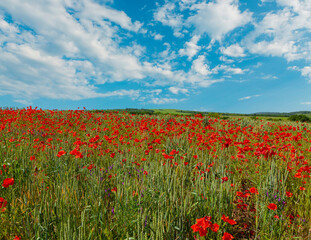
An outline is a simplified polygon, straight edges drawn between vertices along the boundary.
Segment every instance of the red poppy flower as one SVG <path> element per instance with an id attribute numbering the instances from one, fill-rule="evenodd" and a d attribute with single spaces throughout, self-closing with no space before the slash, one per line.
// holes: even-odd
<path id="1" fill-rule="evenodd" d="M 4 180 L 2 186 L 6 188 L 9 187 L 9 186 L 14 184 L 14 178 L 8 178 Z"/>
<path id="2" fill-rule="evenodd" d="M 286 192 L 286 196 L 288 197 L 292 197 L 293 195 L 294 194 L 290 192 Z"/>
<path id="3" fill-rule="evenodd" d="M 252 187 L 248 190 L 253 194 L 259 195 L 257 194 L 259 194 L 257 189 L 253 187 Z"/>
<path id="4" fill-rule="evenodd" d="M 215 222 L 212 226 L 211 230 L 214 232 L 217 232 L 219 228 L 219 225 L 216 223 Z"/>
<path id="5" fill-rule="evenodd" d="M 57 157 L 60 157 L 66 154 L 67 153 L 63 150 L 61 150 L 60 152 L 59 150 Z"/>
<path id="6" fill-rule="evenodd" d="M 222 238 L 222 240 L 231 240 L 235 238 L 230 234 L 226 232 L 225 232 Z"/>
<path id="7" fill-rule="evenodd" d="M 192 225 L 191 227 L 194 233 L 195 232 L 199 232 L 200 236 L 206 236 L 207 232 L 207 228 L 202 227 L 199 223 Z"/>
<path id="8" fill-rule="evenodd" d="M 231 219 L 223 214 L 221 219 L 225 222 L 227 222 L 231 225 L 234 225 L 238 223 L 234 220 L 232 219 Z"/>
<path id="9" fill-rule="evenodd" d="M 7 202 L 4 198 L 0 197 L 0 209 L 6 207 L 7 203 Z"/>
<path id="10" fill-rule="evenodd" d="M 231 220 L 230 218 L 227 222 L 231 225 L 234 225 L 238 223 L 234 220 L 232 218 Z"/>
<path id="11" fill-rule="evenodd" d="M 224 178 L 220 178 L 222 179 L 222 183 L 226 181 L 228 181 L 228 177 L 222 177 Z"/>
<path id="12" fill-rule="evenodd" d="M 12 240 L 21 240 L 21 237 L 15 236 L 16 237 Z"/>
<path id="13" fill-rule="evenodd" d="M 221 220 L 224 220 L 222 221 L 227 222 L 229 219 L 229 217 L 228 217 L 223 214 L 221 218 Z"/>
<path id="14" fill-rule="evenodd" d="M 270 203 L 268 206 L 269 209 L 275 211 L 277 209 L 277 205 L 273 203 Z"/>

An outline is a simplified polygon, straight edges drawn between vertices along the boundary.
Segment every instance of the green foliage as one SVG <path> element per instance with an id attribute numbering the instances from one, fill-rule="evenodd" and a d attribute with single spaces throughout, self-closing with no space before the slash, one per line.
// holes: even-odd
<path id="1" fill-rule="evenodd" d="M 207 116 L 214 118 L 220 118 L 220 114 L 216 112 L 211 112 L 207 114 L 209 115 Z"/>
<path id="2" fill-rule="evenodd" d="M 288 120 L 294 121 L 305 122 L 310 122 L 311 119 L 305 115 L 301 114 L 302 115 L 293 115 L 288 118 Z"/>

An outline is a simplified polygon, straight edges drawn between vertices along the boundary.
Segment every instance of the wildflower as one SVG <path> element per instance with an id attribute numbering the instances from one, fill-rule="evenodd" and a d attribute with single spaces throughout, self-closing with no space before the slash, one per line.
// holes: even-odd
<path id="1" fill-rule="evenodd" d="M 6 207 L 7 203 L 7 202 L 4 198 L 0 197 L 0 209 Z"/>
<path id="2" fill-rule="evenodd" d="M 211 228 L 211 229 L 213 232 L 217 232 L 219 228 L 219 225 L 216 223 L 214 223 Z"/>
<path id="3" fill-rule="evenodd" d="M 222 238 L 222 240 L 231 240 L 235 238 L 230 234 L 226 232 L 225 232 Z"/>
<path id="4" fill-rule="evenodd" d="M 234 220 L 232 218 L 231 220 L 230 218 L 227 222 L 231 225 L 234 225 L 238 223 Z"/>
<path id="5" fill-rule="evenodd" d="M 222 179 L 222 183 L 226 181 L 228 181 L 228 177 L 222 177 L 224 178 L 220 178 Z"/>
<path id="6" fill-rule="evenodd" d="M 286 196 L 288 197 L 292 197 L 294 195 L 290 192 L 286 192 Z"/>
<path id="7" fill-rule="evenodd" d="M 58 152 L 57 157 L 60 157 L 66 154 L 67 153 L 63 150 L 62 150 Z"/>
<path id="8" fill-rule="evenodd" d="M 207 232 L 207 228 L 211 228 L 212 230 L 217 232 L 219 227 L 218 225 L 218 229 L 216 224 L 215 226 L 210 222 L 211 218 L 212 217 L 206 216 L 202 218 L 196 220 L 197 222 L 197 223 L 191 226 L 193 232 L 199 232 L 200 236 L 206 236 Z"/>
<path id="9" fill-rule="evenodd" d="M 275 211 L 277 209 L 277 205 L 273 203 L 270 203 L 268 206 L 269 209 Z"/>
<path id="10" fill-rule="evenodd" d="M 253 194 L 259 195 L 257 194 L 259 194 L 257 189 L 253 187 L 252 187 L 248 190 Z"/>
<path id="11" fill-rule="evenodd" d="M 223 214 L 221 218 L 221 220 L 225 221 L 226 223 L 229 219 L 229 217 L 228 217 Z"/>
<path id="12" fill-rule="evenodd" d="M 2 186 L 6 188 L 9 187 L 9 186 L 14 184 L 14 178 L 6 178 L 3 182 Z"/>
<path id="13" fill-rule="evenodd" d="M 232 219 L 228 219 L 230 218 L 224 215 L 223 214 L 221 218 L 224 222 L 228 222 L 230 225 L 234 225 L 238 223 L 234 220 Z"/>

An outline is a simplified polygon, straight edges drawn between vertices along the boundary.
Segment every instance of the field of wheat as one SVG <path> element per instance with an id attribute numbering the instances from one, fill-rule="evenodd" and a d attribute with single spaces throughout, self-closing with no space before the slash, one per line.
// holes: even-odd
<path id="1" fill-rule="evenodd" d="M 285 121 L 269 122 L 264 120 L 231 118 L 226 120 L 199 115 L 190 116 L 154 115 L 136 115 L 123 112 L 100 113 L 82 110 L 65 111 L 34 109 L 30 108 L 17 110 L 0 110 L 0 239 L 68 239 L 168 239 L 311 239 L 311 189 L 310 185 L 311 167 L 311 124 Z"/>

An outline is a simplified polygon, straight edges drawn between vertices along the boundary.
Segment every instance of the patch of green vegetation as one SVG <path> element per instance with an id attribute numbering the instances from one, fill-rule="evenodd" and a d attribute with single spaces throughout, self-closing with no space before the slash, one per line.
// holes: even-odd
<path id="1" fill-rule="evenodd" d="M 293 121 L 306 122 L 310 122 L 311 120 L 310 118 L 305 115 L 301 114 L 299 115 L 293 115 L 288 118 L 288 120 Z"/>

